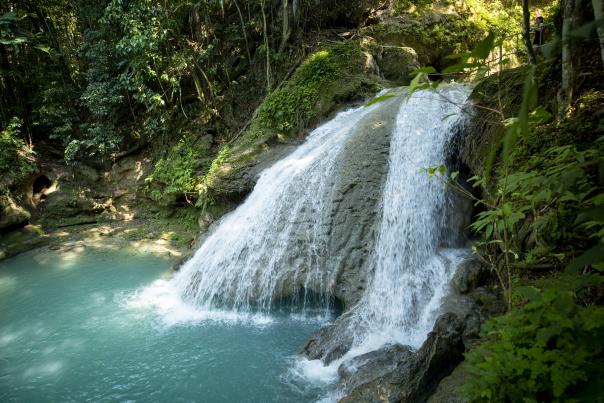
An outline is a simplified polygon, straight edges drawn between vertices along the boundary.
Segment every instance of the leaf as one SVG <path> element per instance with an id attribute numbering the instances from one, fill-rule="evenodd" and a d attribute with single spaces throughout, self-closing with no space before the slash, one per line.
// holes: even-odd
<path id="1" fill-rule="evenodd" d="M 441 164 L 438 168 L 439 173 L 444 176 L 446 172 L 446 168 L 445 166 Z"/>
<path id="2" fill-rule="evenodd" d="M 569 263 L 565 269 L 565 273 L 570 274 L 576 273 L 586 266 L 604 261 L 604 244 L 600 243 L 585 252 L 580 256 L 574 259 Z"/>
<path id="3" fill-rule="evenodd" d="M 33 47 L 39 50 L 48 54 L 50 54 L 50 52 L 51 48 L 49 46 L 38 44 L 40 45 L 36 45 Z"/>
<path id="4" fill-rule="evenodd" d="M 398 94 L 391 92 L 382 95 L 374 98 L 365 104 L 365 108 L 366 107 L 379 103 L 398 96 Z"/>
<path id="5" fill-rule="evenodd" d="M 530 302 L 535 301 L 541 298 L 541 293 L 536 289 L 532 287 L 525 286 L 523 287 L 519 287 L 516 289 L 516 293 L 521 297 L 526 300 Z"/>
<path id="6" fill-rule="evenodd" d="M 475 68 L 483 66 L 483 64 L 482 63 L 472 62 L 460 62 L 446 68 L 442 70 L 442 73 L 445 74 L 461 72 L 468 68 Z"/>
<path id="7" fill-rule="evenodd" d="M 29 42 L 27 41 L 29 40 L 25 37 L 14 37 L 16 38 L 8 39 L 0 39 L 0 44 L 7 45 L 16 45 Z"/>
<path id="8" fill-rule="evenodd" d="M 421 80 L 426 78 L 424 73 L 419 73 L 411 82 L 408 88 L 407 97 L 411 96 L 415 91 L 422 90 L 428 88 L 429 88 L 429 84 L 421 83 L 420 82 Z"/>
<path id="9" fill-rule="evenodd" d="M 415 70 L 416 75 L 417 74 L 419 73 L 430 74 L 437 73 L 436 69 L 434 67 L 430 66 L 426 66 Z"/>
<path id="10" fill-rule="evenodd" d="M 490 32 L 477 46 L 471 53 L 471 55 L 479 59 L 486 59 L 494 47 L 495 37 L 495 32 Z"/>
<path id="11" fill-rule="evenodd" d="M 0 25 L 4 25 L 8 24 L 17 20 L 16 14 L 14 11 L 10 11 L 0 16 Z"/>
<path id="12" fill-rule="evenodd" d="M 461 53 L 453 54 L 445 56 L 445 59 L 453 60 L 456 59 L 462 59 L 467 58 L 473 55 L 472 54 L 471 52 L 463 52 Z"/>

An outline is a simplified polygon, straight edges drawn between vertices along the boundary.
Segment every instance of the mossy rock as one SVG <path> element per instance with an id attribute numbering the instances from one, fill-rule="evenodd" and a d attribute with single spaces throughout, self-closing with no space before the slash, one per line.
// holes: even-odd
<path id="1" fill-rule="evenodd" d="M 381 50 L 377 58 L 377 63 L 384 78 L 397 84 L 398 85 L 409 85 L 413 71 L 419 68 L 420 66 L 417 54 L 414 49 L 409 47 L 385 46 Z"/>
<path id="2" fill-rule="evenodd" d="M 441 10 L 437 11 L 426 9 L 419 13 L 403 13 L 399 15 L 385 17 L 378 23 L 362 29 L 360 35 L 371 38 L 382 46 L 405 47 L 413 48 L 417 54 L 419 63 L 423 65 L 430 65 L 440 69 L 453 62 L 445 59 L 446 56 L 472 49 L 485 34 L 480 26 L 451 10 Z"/>
<path id="3" fill-rule="evenodd" d="M 325 47 L 309 56 L 298 68 L 290 79 L 267 96 L 256 112 L 254 118 L 245 132 L 228 146 L 228 150 L 217 156 L 208 172 L 202 180 L 202 197 L 215 198 L 237 198 L 251 190 L 258 174 L 290 151 L 292 146 L 302 141 L 306 132 L 336 110 L 339 106 L 363 99 L 378 90 L 385 83 L 378 77 L 373 56 L 356 41 L 353 40 Z"/>
<path id="4" fill-rule="evenodd" d="M 31 215 L 28 211 L 17 205 L 13 199 L 9 196 L 0 196 L 0 231 L 4 231 L 22 226 L 29 222 Z"/>
<path id="5" fill-rule="evenodd" d="M 3 235 L 0 241 L 0 260 L 43 246 L 49 242 L 50 238 L 37 226 L 32 225 L 28 225 L 24 227 Z"/>

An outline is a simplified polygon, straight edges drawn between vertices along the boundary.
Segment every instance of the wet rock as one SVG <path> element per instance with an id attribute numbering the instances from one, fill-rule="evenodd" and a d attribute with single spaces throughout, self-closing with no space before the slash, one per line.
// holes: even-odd
<path id="1" fill-rule="evenodd" d="M 488 270 L 478 259 L 473 257 L 466 259 L 460 263 L 451 281 L 451 286 L 456 293 L 465 294 L 477 288 L 478 286 L 483 284 L 489 275 Z"/>
<path id="2" fill-rule="evenodd" d="M 411 363 L 414 357 L 414 353 L 412 347 L 394 344 L 382 348 L 356 357 L 340 365 L 338 372 L 340 389 L 348 390 L 352 390 L 363 385 L 363 384 L 377 380 L 396 370 L 401 363 Z"/>
<path id="3" fill-rule="evenodd" d="M 368 276 L 368 258 L 372 249 L 379 218 L 379 206 L 383 188 L 387 174 L 391 135 L 396 121 L 397 112 L 401 101 L 401 96 L 383 102 L 378 110 L 360 123 L 348 141 L 338 163 L 339 171 L 336 175 L 338 179 L 335 185 L 331 215 L 332 228 L 331 228 L 329 249 L 332 260 L 331 266 L 336 270 L 335 295 L 347 309 L 356 303 L 363 294 Z"/>
<path id="4" fill-rule="evenodd" d="M 319 359 L 328 364 L 341 357 L 352 347 L 353 339 L 352 333 L 348 327 L 348 321 L 345 315 L 339 318 L 334 324 L 323 327 L 309 338 L 304 347 L 302 353 L 309 359 L 314 360 Z"/>
<path id="5" fill-rule="evenodd" d="M 470 401 L 466 398 L 465 398 L 462 392 L 462 387 L 466 377 L 466 371 L 463 363 L 454 369 L 452 373 L 441 381 L 433 395 L 428 399 L 427 403 L 465 403 Z"/>
<path id="6" fill-rule="evenodd" d="M 16 204 L 12 198 L 8 196 L 0 196 L 0 231 L 5 231 L 23 226 L 29 222 L 31 215 L 28 211 Z"/>
<path id="7" fill-rule="evenodd" d="M 462 337 L 464 325 L 461 319 L 451 312 L 439 317 L 432 331 L 420 349 L 414 353 L 402 346 L 387 346 L 377 351 L 358 357 L 362 361 L 360 366 L 356 372 L 343 369 L 342 374 L 347 376 L 341 386 L 346 396 L 340 402 L 352 403 L 357 402 L 422 402 L 426 401 L 438 384 L 441 379 L 449 374 L 463 358 L 464 347 Z"/>

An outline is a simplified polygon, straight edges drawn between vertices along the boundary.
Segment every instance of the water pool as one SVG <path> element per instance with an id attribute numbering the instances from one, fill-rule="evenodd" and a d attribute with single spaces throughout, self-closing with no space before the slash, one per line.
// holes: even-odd
<path id="1" fill-rule="evenodd" d="M 69 252 L 35 251 L 0 263 L 0 401 L 190 401 L 213 402 L 295 402 L 313 401 L 322 394 L 324 387 L 297 379 L 292 370 L 295 353 L 301 349 L 306 338 L 322 324 L 317 320 L 300 318 L 287 314 L 277 314 L 264 321 L 219 320 L 183 321 L 171 326 L 153 309 L 134 306 L 128 303 L 139 288 L 170 275 L 167 260 L 134 253 L 77 248 Z"/>

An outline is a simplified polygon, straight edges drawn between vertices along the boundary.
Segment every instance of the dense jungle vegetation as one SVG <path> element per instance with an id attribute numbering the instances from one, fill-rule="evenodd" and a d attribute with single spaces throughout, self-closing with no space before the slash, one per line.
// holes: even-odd
<path id="1" fill-rule="evenodd" d="M 482 339 L 466 356 L 464 394 L 472 401 L 603 401 L 604 391 L 604 152 L 604 24 L 602 0 L 517 1 L 445 0 L 342 1 L 332 0 L 179 0 L 169 1 L 147 0 L 6 0 L 0 6 L 0 194 L 18 198 L 19 185 L 45 160 L 76 167 L 83 163 L 103 170 L 129 155 L 145 152 L 154 160 L 144 189 L 153 201 L 181 199 L 198 214 L 244 195 L 246 188 L 230 188 L 224 180 L 272 144 L 296 140 L 338 106 L 359 99 L 385 86 L 410 83 L 412 91 L 452 79 L 475 82 L 473 101 L 477 105 L 459 172 L 448 173 L 444 167 L 428 169 L 476 202 L 471 232 L 476 239 L 474 251 L 490 269 L 502 293 L 506 312 L 483 326 Z M 384 49 L 381 39 L 398 35 L 418 52 L 419 60 L 402 80 L 371 73 L 368 56 Z M 547 23 L 545 45 L 532 49 L 533 35 L 522 29 L 540 13 Z M 460 18 L 427 24 L 422 10 L 453 8 Z M 384 15 L 406 17 L 408 22 L 396 31 L 383 21 Z"/>

